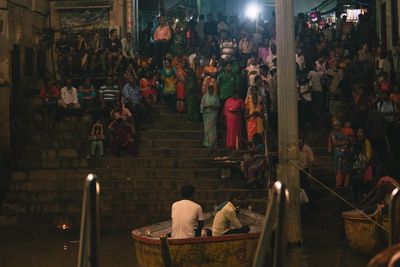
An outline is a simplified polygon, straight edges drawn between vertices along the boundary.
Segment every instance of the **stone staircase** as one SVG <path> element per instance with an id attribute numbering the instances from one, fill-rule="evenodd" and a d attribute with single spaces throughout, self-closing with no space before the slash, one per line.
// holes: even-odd
<path id="1" fill-rule="evenodd" d="M 92 172 L 99 176 L 101 188 L 100 205 L 102 226 L 106 228 L 131 228 L 169 219 L 171 204 L 180 198 L 180 187 L 186 184 L 193 184 L 197 190 L 195 200 L 202 205 L 205 211 L 212 210 L 215 205 L 227 198 L 231 191 L 238 192 L 244 200 L 241 204 L 245 207 L 249 205 L 260 211 L 264 211 L 266 195 L 265 189 L 249 190 L 245 188 L 244 181 L 237 176 L 231 179 L 221 179 L 218 167 L 211 160 L 218 156 L 239 156 L 238 152 L 225 149 L 205 149 L 200 147 L 203 131 L 202 124 L 188 122 L 184 115 L 168 114 L 165 106 L 158 106 L 159 114 L 155 114 L 148 130 L 141 132 L 140 153 L 138 158 L 123 157 L 117 158 L 110 157 L 86 159 L 88 148 L 87 135 L 90 125 L 89 121 L 58 123 L 53 131 L 46 131 L 30 122 L 20 123 L 15 133 L 16 145 L 21 152 L 17 158 L 6 198 L 2 206 L 2 215 L 14 217 L 21 223 L 53 225 L 67 223 L 73 226 L 79 225 L 83 185 L 85 176 Z"/>
<path id="2" fill-rule="evenodd" d="M 96 173 L 100 179 L 101 191 L 100 200 L 102 228 L 129 228 L 143 226 L 170 218 L 170 208 L 172 203 L 180 198 L 180 188 L 185 184 L 195 185 L 197 192 L 194 200 L 202 205 L 204 211 L 212 210 L 214 206 L 228 197 L 231 192 L 238 192 L 244 200 L 239 204 L 243 207 L 251 205 L 253 209 L 264 212 L 266 204 L 266 189 L 246 189 L 244 181 L 239 173 L 234 174 L 232 179 L 220 179 L 220 171 L 212 159 L 219 156 L 241 157 L 242 152 L 223 149 L 205 149 L 200 146 L 203 133 L 203 124 L 188 122 L 185 115 L 169 114 L 165 106 L 159 105 L 157 114 L 152 115 L 152 122 L 147 130 L 140 132 L 140 146 L 138 159 L 125 156 L 118 158 L 109 157 L 86 159 L 88 148 L 87 134 L 90 126 L 90 121 L 56 123 L 54 131 L 46 131 L 38 124 L 30 122 L 19 122 L 14 132 L 14 146 L 19 153 L 14 161 L 13 173 L 6 196 L 1 208 L 1 214 L 15 219 L 23 224 L 58 225 L 66 222 L 74 227 L 79 226 L 84 178 L 89 173 Z M 313 174 L 332 186 L 331 158 L 326 152 L 326 137 L 312 136 L 309 142 L 316 154 L 317 164 Z"/>

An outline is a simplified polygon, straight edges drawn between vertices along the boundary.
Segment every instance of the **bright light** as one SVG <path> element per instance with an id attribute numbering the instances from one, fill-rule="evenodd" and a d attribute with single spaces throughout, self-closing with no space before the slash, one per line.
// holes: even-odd
<path id="1" fill-rule="evenodd" d="M 176 17 L 175 22 L 178 23 L 179 21 L 178 17 L 177 19 Z"/>
<path id="2" fill-rule="evenodd" d="M 255 3 L 250 3 L 247 7 L 245 11 L 245 16 L 251 19 L 255 20 L 259 16 L 261 8 L 260 10 L 260 6 Z"/>

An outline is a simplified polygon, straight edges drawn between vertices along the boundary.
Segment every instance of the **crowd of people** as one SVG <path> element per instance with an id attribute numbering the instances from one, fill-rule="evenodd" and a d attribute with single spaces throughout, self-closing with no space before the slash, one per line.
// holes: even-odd
<path id="1" fill-rule="evenodd" d="M 101 71 L 108 71 L 105 84 L 96 89 L 86 78 L 76 90 L 71 79 L 65 78 L 60 90 L 49 82 L 40 93 L 46 108 L 46 120 L 53 120 L 57 109 L 63 109 L 65 115 L 81 109 L 95 107 L 100 110 L 91 131 L 92 149 L 89 156 L 93 156 L 98 148 L 101 156 L 103 152 L 104 131 L 111 131 L 112 154 L 118 156 L 123 148 L 131 155 L 137 154 L 137 130 L 149 121 L 152 105 L 161 101 L 167 104 L 171 112 L 185 114 L 190 121 L 204 123 L 203 147 L 214 148 L 221 146 L 231 149 L 248 148 L 250 152 L 241 166 L 249 184 L 254 183 L 265 165 L 263 159 L 265 147 L 264 133 L 268 134 L 267 143 L 276 141 L 278 112 L 277 103 L 277 66 L 278 62 L 274 14 L 267 23 L 261 19 L 240 21 L 236 15 L 228 19 L 220 13 L 215 21 L 212 14 L 208 14 L 206 21 L 203 15 L 194 14 L 189 21 L 168 20 L 160 15 L 157 27 L 151 32 L 151 22 L 144 32 L 141 49 L 134 52 L 130 33 L 120 40 L 115 29 L 109 30 L 109 37 L 103 41 L 97 31 L 90 42 L 79 34 L 74 45 L 64 33 L 55 46 L 58 57 L 59 68 L 63 75 L 72 74 L 73 56 L 81 62 L 81 73 L 89 74 L 95 71 L 95 65 L 101 65 Z M 397 135 L 400 130 L 398 116 L 400 104 L 400 40 L 394 50 L 386 51 L 375 37 L 370 17 L 367 13 L 360 15 L 357 23 L 347 20 L 346 16 L 338 17 L 335 24 L 327 24 L 322 27 L 309 21 L 305 14 L 298 14 L 295 20 L 296 50 L 295 57 L 297 72 L 298 116 L 300 133 L 303 139 L 316 129 L 334 128 L 328 138 L 328 148 L 333 154 L 337 187 L 354 186 L 358 194 L 357 199 L 367 192 L 373 182 L 377 166 L 397 159 L 400 151 Z M 303 168 L 309 170 L 314 161 L 314 155 L 302 144 L 299 152 L 305 151 Z M 218 144 L 218 129 L 224 130 L 224 144 Z"/>

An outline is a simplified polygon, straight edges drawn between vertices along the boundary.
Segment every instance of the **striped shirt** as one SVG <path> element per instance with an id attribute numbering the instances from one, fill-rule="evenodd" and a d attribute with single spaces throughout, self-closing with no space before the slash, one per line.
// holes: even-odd
<path id="1" fill-rule="evenodd" d="M 119 99 L 120 92 L 119 91 L 119 87 L 116 85 L 102 85 L 100 88 L 99 92 L 100 96 L 104 103 L 116 103 Z"/>

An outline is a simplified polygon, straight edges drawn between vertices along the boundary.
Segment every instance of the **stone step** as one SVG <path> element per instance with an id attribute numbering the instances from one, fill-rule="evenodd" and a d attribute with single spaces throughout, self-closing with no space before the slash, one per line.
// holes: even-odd
<path id="1" fill-rule="evenodd" d="M 174 201 L 180 197 L 180 187 L 163 190 L 159 188 L 148 189 L 144 190 L 140 188 L 136 189 L 126 188 L 116 190 L 102 186 L 101 187 L 101 202 L 105 203 L 112 202 L 126 201 L 133 203 L 137 201 L 140 202 L 145 200 L 150 203 L 160 201 Z M 8 203 L 55 202 L 60 202 L 74 200 L 82 200 L 82 190 L 73 190 L 67 189 L 63 191 L 53 191 L 48 189 L 44 191 L 22 192 L 11 192 L 6 194 L 7 200 Z M 265 189 L 251 189 L 253 190 L 232 188 L 208 189 L 198 188 L 195 197 L 198 202 L 206 202 L 210 200 L 228 199 L 230 194 L 234 192 L 239 195 L 241 199 L 247 199 L 252 198 L 261 199 L 265 199 L 267 194 Z"/>
<path id="2" fill-rule="evenodd" d="M 245 181 L 241 179 L 223 179 L 225 180 L 214 178 L 190 179 L 156 179 L 136 178 L 133 179 L 129 178 L 119 179 L 105 180 L 100 182 L 101 187 L 105 190 L 129 190 L 133 192 L 139 190 L 147 191 L 150 190 L 158 190 L 162 192 L 179 189 L 184 185 L 191 184 L 200 190 L 217 190 L 229 188 L 234 189 L 246 189 Z M 42 180 L 37 180 L 29 181 L 25 180 L 21 181 L 14 181 L 10 182 L 9 187 L 10 192 L 26 192 L 49 191 L 58 191 L 62 192 L 68 190 L 83 190 L 84 179 L 61 179 L 56 181 Z"/>
<path id="3" fill-rule="evenodd" d="M 178 180 L 183 179 L 199 179 L 209 177 L 215 178 L 219 177 L 219 172 L 217 168 L 160 168 L 156 169 L 152 168 L 133 168 L 125 167 L 123 168 L 94 168 L 72 169 L 61 169 L 40 170 L 18 171 L 13 171 L 13 180 L 16 181 L 56 181 L 60 179 L 77 180 L 83 179 L 90 173 L 94 173 L 98 175 L 99 179 L 103 180 L 110 179 L 138 179 L 141 177 L 149 180 L 152 179 L 162 179 L 173 178 Z"/>
<path id="4" fill-rule="evenodd" d="M 149 126 L 149 130 L 174 130 L 181 131 L 179 130 L 194 131 L 203 131 L 204 127 L 202 123 L 184 122 L 173 122 L 169 123 L 159 122 L 154 122 L 156 123 L 151 123 Z M 146 131 L 142 132 L 145 136 Z"/>
<path id="5" fill-rule="evenodd" d="M 156 114 L 152 116 L 152 121 L 155 122 L 171 123 L 180 121 L 181 122 L 188 122 L 187 116 L 183 114 L 172 114 L 163 113 L 159 114 Z"/>

